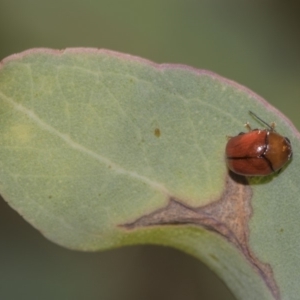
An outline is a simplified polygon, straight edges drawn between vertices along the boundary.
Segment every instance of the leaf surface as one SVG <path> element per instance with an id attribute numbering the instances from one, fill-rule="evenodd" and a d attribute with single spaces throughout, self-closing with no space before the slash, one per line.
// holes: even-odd
<path id="1" fill-rule="evenodd" d="M 158 65 L 142 59 L 105 50 L 85 49 L 69 49 L 62 51 L 35 49 L 6 58 L 0 66 L 0 174 L 1 194 L 22 216 L 51 240 L 66 247 L 82 250 L 99 250 L 131 244 L 152 243 L 173 246 L 197 256 L 218 273 L 240 299 L 291 299 L 300 293 L 300 286 L 294 282 L 300 274 L 298 231 L 300 225 L 299 178 L 299 134 L 287 119 L 258 96 L 249 90 L 210 72 L 179 65 Z M 279 175 L 250 179 L 250 185 L 245 181 L 231 188 L 224 156 L 226 137 L 244 131 L 243 124 L 248 120 L 256 127 L 260 127 L 248 114 L 249 109 L 268 122 L 275 121 L 279 133 L 290 138 L 294 151 L 294 159 Z M 242 206 L 232 208 L 232 202 L 244 195 Z M 228 185 L 234 193 L 228 199 Z M 225 199 L 227 204 L 213 205 Z"/>

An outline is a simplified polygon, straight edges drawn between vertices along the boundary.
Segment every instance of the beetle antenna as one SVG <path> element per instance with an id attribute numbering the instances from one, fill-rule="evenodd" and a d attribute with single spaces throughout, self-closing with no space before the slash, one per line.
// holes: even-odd
<path id="1" fill-rule="evenodd" d="M 254 113 L 251 111 L 248 112 L 257 119 L 264 124 L 273 131 L 275 129 L 259 117 Z"/>

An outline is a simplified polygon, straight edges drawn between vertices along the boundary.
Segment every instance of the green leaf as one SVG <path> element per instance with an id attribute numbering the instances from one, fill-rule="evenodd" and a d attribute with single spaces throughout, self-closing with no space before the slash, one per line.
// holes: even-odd
<path id="1" fill-rule="evenodd" d="M 287 119 L 258 96 L 249 90 L 210 72 L 177 65 L 158 65 L 142 59 L 105 50 L 85 49 L 70 49 L 63 51 L 36 49 L 6 58 L 0 66 L 0 192 L 10 205 L 48 238 L 63 246 L 80 250 L 101 250 L 132 244 L 151 243 L 176 247 L 201 259 L 223 279 L 239 299 L 296 299 L 300 293 L 300 287 L 297 282 L 300 272 L 298 229 L 300 225 L 299 178 L 299 134 Z M 247 114 L 250 109 L 268 122 L 276 121 L 278 132 L 291 140 L 294 151 L 294 158 L 281 173 L 261 178 L 253 178 L 248 181 L 242 177 L 228 174 L 224 156 L 226 136 L 240 133 L 246 120 L 251 122 L 255 128 L 261 126 Z"/>

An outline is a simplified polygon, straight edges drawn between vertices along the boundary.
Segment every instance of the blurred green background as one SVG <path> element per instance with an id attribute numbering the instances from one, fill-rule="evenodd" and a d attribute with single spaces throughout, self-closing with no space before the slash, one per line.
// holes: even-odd
<path id="1" fill-rule="evenodd" d="M 290 118 L 296 127 L 300 129 L 300 38 L 300 23 L 298 2 L 286 1 L 230 1 L 154 0 L 150 1 L 132 0 L 85 0 L 0 0 L 0 60 L 11 54 L 35 47 L 63 48 L 70 47 L 93 47 L 110 49 L 144 57 L 159 63 L 179 63 L 213 71 L 248 87 L 266 99 Z M 50 242 L 28 224 L 0 198 L 0 299 L 10 300 L 21 299 L 91 300 L 138 299 L 151 300 L 172 299 L 176 300 L 217 299 L 235 299 L 220 280 L 207 268 L 195 259 L 173 249 L 150 246 L 131 247 L 100 253 L 83 253 L 67 250 Z"/>

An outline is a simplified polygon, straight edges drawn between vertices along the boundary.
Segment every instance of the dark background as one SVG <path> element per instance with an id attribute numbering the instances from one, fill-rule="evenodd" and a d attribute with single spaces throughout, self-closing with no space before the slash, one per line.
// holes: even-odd
<path id="1" fill-rule="evenodd" d="M 300 28 L 299 7 L 293 1 L 231 1 L 153 0 L 149 1 L 133 0 L 83 0 L 0 0 L 0 60 L 11 54 L 35 47 L 63 48 L 70 47 L 90 47 L 105 48 L 140 56 L 161 63 L 179 63 L 210 70 L 249 87 L 279 109 L 291 119 L 296 127 L 300 128 Z M 177 300 L 219 299 L 226 300 L 234 298 L 218 278 L 199 261 L 174 249 L 150 246 L 131 247 L 98 253 L 83 253 L 67 250 L 50 242 L 28 224 L 0 198 L 0 299 L 10 300 L 20 299 L 67 300 L 88 299 L 131 300 L 170 299 Z"/>

